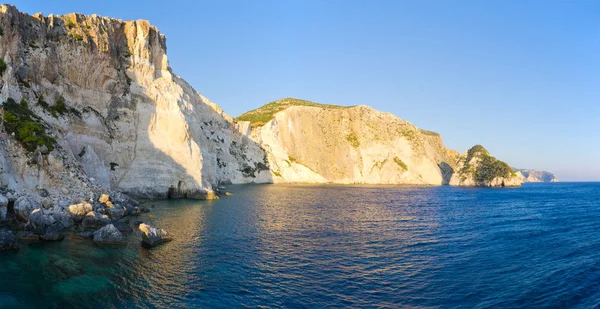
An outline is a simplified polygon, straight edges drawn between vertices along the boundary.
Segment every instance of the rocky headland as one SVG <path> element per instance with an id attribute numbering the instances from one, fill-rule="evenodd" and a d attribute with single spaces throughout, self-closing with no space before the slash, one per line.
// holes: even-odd
<path id="1" fill-rule="evenodd" d="M 514 171 L 521 175 L 522 179 L 524 183 L 531 182 L 535 183 L 538 182 L 559 182 L 559 179 L 552 173 L 545 171 L 536 170 L 530 169 L 517 169 L 513 168 Z"/>
<path id="2" fill-rule="evenodd" d="M 444 146 L 440 134 L 422 129 L 389 113 L 381 112 L 367 106 L 336 106 L 289 98 L 273 102 L 234 119 L 196 91 L 170 69 L 167 57 L 166 37 L 146 20 L 126 21 L 94 15 L 28 15 L 9 5 L 1 5 L 0 10 L 0 224 L 7 224 L 18 230 L 17 237 L 59 241 L 64 230 L 75 230 L 83 237 L 92 237 L 98 242 L 120 243 L 119 232 L 135 228 L 132 218 L 145 211 L 134 198 L 156 199 L 171 198 L 215 199 L 224 192 L 218 189 L 222 183 L 318 183 L 486 186 L 507 187 L 520 185 L 523 180 L 506 163 L 496 160 L 480 145 L 462 155 Z M 167 231 L 142 225 L 145 243 L 152 244 L 169 239 Z M 8 247 L 14 247 L 13 235 L 1 234 Z"/>

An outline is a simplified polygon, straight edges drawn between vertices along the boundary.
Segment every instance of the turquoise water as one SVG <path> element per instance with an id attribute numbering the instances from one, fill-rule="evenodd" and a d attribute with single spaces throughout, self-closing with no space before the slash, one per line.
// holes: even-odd
<path id="1" fill-rule="evenodd" d="M 430 308 L 544 308 L 561 307 L 590 308 L 600 306 L 600 183 L 529 184 L 517 189 L 491 189 L 436 187 L 402 187 L 251 185 L 229 187 L 235 195 L 216 201 L 165 201 L 146 204 L 153 212 L 141 219 L 169 230 L 176 240 L 153 249 L 142 248 L 137 237 L 132 234 L 126 247 L 100 247 L 87 240 L 74 238 L 59 242 L 26 245 L 17 252 L 0 252 L 0 308 L 61 308 L 80 307 L 103 308 L 236 308 L 240 307 L 305 308 L 345 307 L 360 308 L 390 308 L 407 307 Z"/>

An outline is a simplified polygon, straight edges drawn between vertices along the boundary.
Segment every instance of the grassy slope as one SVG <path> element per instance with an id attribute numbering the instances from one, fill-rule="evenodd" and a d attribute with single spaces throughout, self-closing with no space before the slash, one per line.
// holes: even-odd
<path id="1" fill-rule="evenodd" d="M 342 106 L 325 104 L 321 104 L 304 100 L 292 98 L 285 98 L 271 102 L 257 109 L 245 113 L 236 118 L 235 121 L 250 121 L 252 127 L 261 126 L 271 120 L 276 113 L 284 110 L 292 106 L 307 106 L 318 107 L 328 109 L 333 109 L 350 108 L 347 106 Z"/>

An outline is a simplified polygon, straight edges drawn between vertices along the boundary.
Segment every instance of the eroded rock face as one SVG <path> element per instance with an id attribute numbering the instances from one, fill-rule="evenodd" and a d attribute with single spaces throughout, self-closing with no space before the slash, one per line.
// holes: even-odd
<path id="1" fill-rule="evenodd" d="M 22 97 L 33 112 L 48 125 L 48 135 L 56 139 L 56 148 L 48 153 L 27 154 L 12 137 L 0 131 L 0 142 L 6 145 L 0 148 L 0 168 L 7 172 L 0 177 L 0 186 L 5 185 L 15 191 L 36 195 L 40 186 L 48 190 L 50 195 L 67 194 L 72 195 L 99 189 L 121 191 L 142 197 L 165 198 L 170 195 L 192 198 L 215 198 L 212 188 L 221 181 L 239 183 L 271 181 L 271 175 L 265 168 L 250 175 L 243 172 L 245 166 L 266 165 L 264 152 L 259 145 L 235 130 L 232 119 L 217 106 L 202 96 L 169 69 L 166 51 L 166 37 L 146 21 L 124 21 L 92 15 L 69 14 L 58 16 L 28 15 L 7 4 L 0 7 L 0 24 L 4 33 L 0 38 L 0 55 L 8 65 L 0 80 L 0 102 L 12 97 L 17 103 Z M 27 161 L 36 162 L 28 167 Z"/>
<path id="2" fill-rule="evenodd" d="M 170 235 L 166 230 L 153 227 L 142 222 L 138 227 L 141 233 L 143 243 L 148 246 L 155 246 L 159 244 L 165 242 L 173 240 Z"/>
<path id="3" fill-rule="evenodd" d="M 108 224 L 94 233 L 93 239 L 95 243 L 112 244 L 125 244 L 126 242 L 125 238 L 119 230 L 112 224 Z"/>

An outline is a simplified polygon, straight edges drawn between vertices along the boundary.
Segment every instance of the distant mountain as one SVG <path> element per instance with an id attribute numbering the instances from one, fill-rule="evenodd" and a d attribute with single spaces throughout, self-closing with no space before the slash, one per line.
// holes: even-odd
<path id="1" fill-rule="evenodd" d="M 553 174 L 549 172 L 530 169 L 519 169 L 513 168 L 514 171 L 519 173 L 522 175 L 523 181 L 524 182 L 559 182 L 559 179 Z"/>

